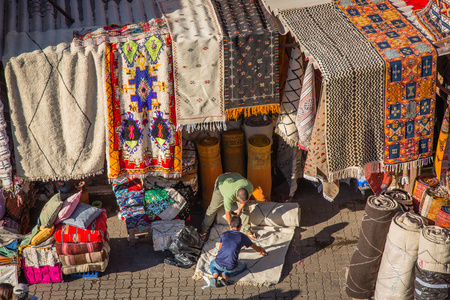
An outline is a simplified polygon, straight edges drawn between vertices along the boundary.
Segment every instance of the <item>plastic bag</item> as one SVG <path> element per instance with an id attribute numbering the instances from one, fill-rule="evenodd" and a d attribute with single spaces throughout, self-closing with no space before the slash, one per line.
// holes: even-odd
<path id="1" fill-rule="evenodd" d="M 172 238 L 172 240 L 168 248 L 170 252 L 166 257 L 164 261 L 165 263 L 173 265 L 184 268 L 189 268 L 195 264 L 196 264 L 199 255 L 200 255 L 203 242 L 195 228 L 191 226 L 185 226 L 178 236 Z"/>

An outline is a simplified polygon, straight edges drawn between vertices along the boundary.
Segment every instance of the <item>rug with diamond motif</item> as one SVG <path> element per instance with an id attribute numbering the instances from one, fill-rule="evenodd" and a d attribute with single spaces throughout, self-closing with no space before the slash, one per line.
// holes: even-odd
<path id="1" fill-rule="evenodd" d="M 108 146 L 107 158 L 109 179 L 116 178 L 123 176 L 142 177 L 149 175 L 170 178 L 181 177 L 181 133 L 176 131 L 176 119 L 173 89 L 172 56 L 171 41 L 167 27 L 161 18 L 144 23 L 130 25 L 120 28 L 114 26 L 101 29 L 88 33 L 89 37 L 79 35 L 76 42 L 80 44 L 106 42 L 105 67 L 108 125 Z"/>

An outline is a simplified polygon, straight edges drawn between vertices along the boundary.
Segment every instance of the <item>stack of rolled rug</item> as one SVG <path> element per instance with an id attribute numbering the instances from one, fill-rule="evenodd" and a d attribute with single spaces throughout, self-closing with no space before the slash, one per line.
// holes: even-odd
<path id="1" fill-rule="evenodd" d="M 420 234 L 424 224 L 424 218 L 414 213 L 406 212 L 404 213 L 398 213 L 393 219 L 390 225 L 377 279 L 376 283 L 375 296 L 375 300 L 402 300 L 413 299 L 414 289 L 414 268 L 417 258 Z"/>
<path id="2" fill-rule="evenodd" d="M 374 295 L 376 279 L 388 232 L 391 221 L 395 214 L 398 208 L 398 203 L 390 197 L 382 195 L 378 196 L 370 196 L 367 201 L 365 209 L 365 213 L 363 217 L 358 245 L 351 259 L 347 279 L 347 285 L 345 289 L 348 296 L 358 299 L 366 299 Z"/>
<path id="3" fill-rule="evenodd" d="M 407 212 L 414 212 L 413 201 L 412 197 L 407 191 L 400 189 L 393 189 L 388 191 L 384 192 L 385 195 L 392 198 L 393 199 L 398 203 L 402 211 Z"/>
<path id="4" fill-rule="evenodd" d="M 415 269 L 415 280 L 414 284 L 415 288 L 414 296 L 414 300 L 449 299 L 450 291 L 450 229 L 434 226 L 425 226 L 419 239 L 418 259 Z"/>

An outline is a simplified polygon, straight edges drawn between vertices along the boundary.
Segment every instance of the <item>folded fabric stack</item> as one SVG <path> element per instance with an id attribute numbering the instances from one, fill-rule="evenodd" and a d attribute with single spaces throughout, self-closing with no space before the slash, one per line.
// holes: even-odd
<path id="1" fill-rule="evenodd" d="M 126 179 L 113 181 L 113 190 L 115 194 L 117 203 L 120 209 L 120 211 L 125 220 L 127 228 L 129 234 L 133 232 L 142 232 L 150 229 L 151 225 L 151 221 L 145 212 L 143 203 L 144 193 L 143 186 L 140 179 L 136 179 L 124 178 Z"/>
<path id="2" fill-rule="evenodd" d="M 103 272 L 108 265 L 109 259 L 110 249 L 107 236 L 107 215 L 105 210 L 96 208 L 80 202 L 73 214 L 75 218 L 70 218 L 57 225 L 55 233 L 56 246 L 56 250 L 62 265 L 62 270 L 63 274 L 69 274 L 93 271 Z"/>
<path id="3" fill-rule="evenodd" d="M 4 227 L 0 227 L 0 282 L 10 283 L 14 285 L 18 283 L 18 276 L 20 263 L 20 259 L 18 253 L 18 240 L 22 237 L 17 232 L 12 229 Z"/>

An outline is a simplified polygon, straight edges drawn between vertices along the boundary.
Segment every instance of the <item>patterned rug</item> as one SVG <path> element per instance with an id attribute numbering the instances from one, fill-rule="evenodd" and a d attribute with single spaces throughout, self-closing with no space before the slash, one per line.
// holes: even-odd
<path id="1" fill-rule="evenodd" d="M 169 26 L 173 44 L 174 78 L 176 98 L 176 112 L 178 128 L 184 127 L 189 131 L 205 129 L 222 129 L 225 124 L 224 95 L 224 78 L 223 45 L 221 29 L 210 0 L 158 0 L 158 4 Z"/>
<path id="2" fill-rule="evenodd" d="M 385 90 L 384 125 L 384 163 L 387 171 L 392 171 L 396 172 L 404 168 L 416 168 L 432 161 L 435 96 L 437 54 L 434 48 L 418 30 L 408 22 L 398 10 L 388 1 L 368 1 L 363 5 L 353 5 L 347 1 L 335 1 L 342 11 L 362 34 L 367 38 L 385 61 L 386 65 L 384 86 Z"/>
<path id="3" fill-rule="evenodd" d="M 367 166 L 377 170 L 383 161 L 384 137 L 383 125 L 384 121 L 384 91 L 383 86 L 385 79 L 384 63 L 372 46 L 342 14 L 340 10 L 333 4 L 324 4 L 311 7 L 296 9 L 281 10 L 278 14 L 285 27 L 289 27 L 296 40 L 300 43 L 302 49 L 308 52 L 308 56 L 313 62 L 318 64 L 323 75 L 326 118 L 324 126 L 326 136 L 325 140 L 327 161 L 328 165 L 325 174 L 330 182 L 341 178 L 356 177 L 362 167 Z"/>
<path id="4" fill-rule="evenodd" d="M 298 145 L 301 149 L 306 150 L 308 149 L 314 124 L 314 120 L 316 113 L 316 106 L 315 83 L 315 76 L 313 64 L 310 62 L 306 68 L 299 102 L 295 124 L 297 128 L 299 138 Z"/>
<path id="5" fill-rule="evenodd" d="M 141 177 L 148 175 L 165 177 L 170 178 L 181 177 L 181 133 L 176 131 L 175 105 L 173 92 L 172 55 L 171 40 L 166 26 L 162 19 L 157 19 L 146 23 L 126 26 L 122 28 L 112 27 L 99 29 L 89 34 L 90 38 L 80 37 L 79 41 L 85 44 L 94 43 L 108 42 L 105 56 L 105 63 L 108 127 L 108 150 L 107 154 L 108 168 L 108 175 L 110 179 L 122 176 Z"/>
<path id="6" fill-rule="evenodd" d="M 13 53 L 15 49 L 8 48 L 14 45 L 23 45 L 22 54 L 4 59 L 5 74 L 8 90 L 17 175 L 32 180 L 61 180 L 78 179 L 103 172 L 105 152 L 105 94 L 104 79 L 101 75 L 104 71 L 104 54 L 105 46 L 72 47 L 69 42 L 59 42 L 70 36 L 70 42 L 74 30 L 55 30 L 48 34 L 36 33 L 21 33 L 13 32 L 8 35 L 8 39 L 14 41 L 4 52 Z"/>
<path id="7" fill-rule="evenodd" d="M 283 95 L 280 109 L 282 110 L 278 116 L 275 132 L 282 137 L 286 143 L 292 146 L 297 146 L 298 142 L 298 132 L 295 124 L 300 97 L 302 89 L 302 85 L 304 74 L 305 63 L 304 62 L 304 57 L 301 51 L 298 47 L 294 47 L 291 51 L 288 73 L 286 79 L 286 84 Z"/>
<path id="8" fill-rule="evenodd" d="M 419 30 L 423 31 L 427 36 L 436 42 L 445 42 L 450 40 L 450 0 L 429 0 L 427 5 L 420 10 L 413 11 L 414 16 L 416 17 L 421 26 L 417 26 Z"/>
<path id="9" fill-rule="evenodd" d="M 227 119 L 237 119 L 243 111 L 245 116 L 261 113 L 280 112 L 278 87 L 279 79 L 278 65 L 279 51 L 279 35 L 276 27 L 272 26 L 266 19 L 258 0 L 211 0 L 216 9 L 217 16 L 222 26 L 224 42 L 225 84 L 225 107 Z"/>

